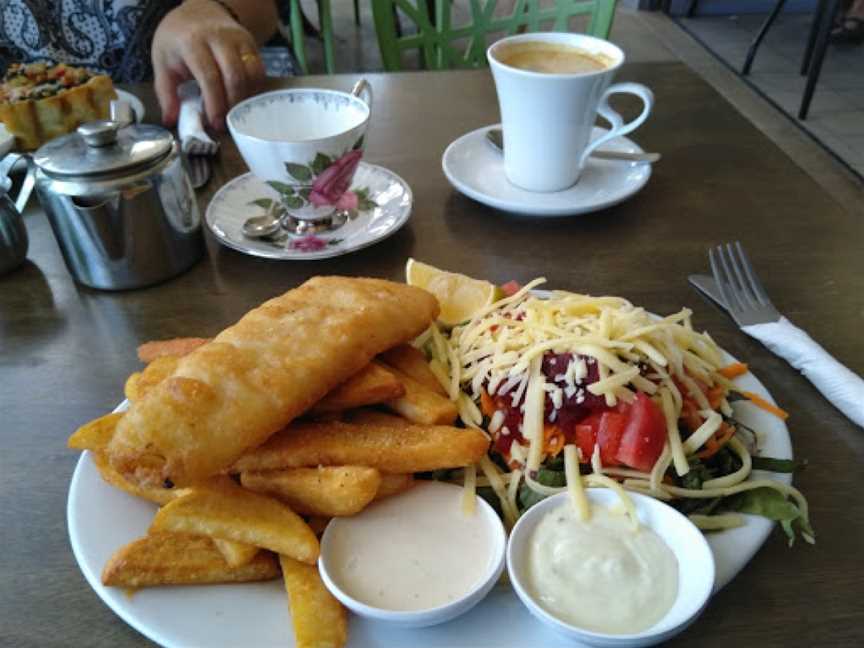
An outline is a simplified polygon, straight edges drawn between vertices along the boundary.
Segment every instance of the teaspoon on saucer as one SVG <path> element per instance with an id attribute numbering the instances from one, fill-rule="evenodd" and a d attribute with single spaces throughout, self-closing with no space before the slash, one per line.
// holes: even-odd
<path id="1" fill-rule="evenodd" d="M 601 150 L 596 150 L 590 153 L 590 157 L 609 160 L 616 160 L 645 163 L 653 163 L 660 160 L 661 155 L 657 153 L 633 153 L 621 151 Z M 500 153 L 503 153 L 504 146 L 503 137 L 503 131 L 499 128 L 492 128 L 486 132 L 486 139 L 488 143 Z"/>
<path id="2" fill-rule="evenodd" d="M 266 214 L 248 218 L 242 225 L 242 231 L 245 236 L 251 238 L 265 238 L 271 236 L 280 230 L 280 220 L 270 212 Z"/>

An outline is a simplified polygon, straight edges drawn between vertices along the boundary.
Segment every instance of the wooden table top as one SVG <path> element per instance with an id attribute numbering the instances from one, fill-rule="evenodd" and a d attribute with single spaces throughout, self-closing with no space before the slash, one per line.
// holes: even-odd
<path id="1" fill-rule="evenodd" d="M 143 341 L 180 336 L 210 336 L 238 319 L 246 310 L 316 274 L 362 275 L 400 279 L 408 256 L 445 268 L 500 282 L 546 276 L 551 286 L 598 294 L 619 294 L 659 314 L 691 307 L 698 327 L 709 330 L 723 347 L 746 362 L 791 415 L 789 426 L 797 456 L 810 461 L 795 483 L 809 497 L 818 545 L 789 547 L 778 529 L 744 571 L 714 598 L 703 617 L 676 641 L 678 645 L 730 646 L 859 645 L 864 641 L 864 590 L 858 553 L 864 545 L 864 501 L 859 479 L 864 462 L 864 432 L 845 419 L 798 373 L 737 329 L 729 318 L 687 285 L 687 274 L 707 271 L 707 247 L 737 238 L 745 244 L 775 304 L 854 371 L 864 374 L 864 348 L 860 336 L 864 315 L 864 219 L 845 212 L 788 158 L 709 86 L 680 63 L 629 65 L 620 76 L 652 86 L 657 98 L 655 113 L 635 137 L 644 148 L 664 154 L 646 188 L 626 203 L 591 216 L 540 221 L 506 215 L 471 201 L 451 189 L 441 171 L 441 153 L 456 136 L 499 119 L 493 85 L 488 71 L 367 75 L 376 93 L 366 159 L 393 169 L 411 184 L 415 201 L 412 220 L 393 238 L 346 257 L 324 261 L 276 262 L 246 256 L 223 247 L 208 235 L 208 256 L 189 272 L 160 286 L 120 293 L 99 292 L 75 285 L 69 277 L 44 216 L 34 207 L 26 217 L 31 243 L 27 265 L 0 279 L 0 548 L 0 644 L 10 646 L 142 646 L 150 643 L 110 612 L 85 582 L 69 547 L 65 512 L 68 485 L 79 454 L 66 449 L 65 440 L 77 425 L 107 412 L 121 400 L 125 377 L 139 368 L 134 349 Z M 202 212 L 214 190 L 247 169 L 227 137 L 213 179 L 200 197 Z M 292 78 L 284 84 L 350 88 L 356 76 Z M 150 88 L 135 88 L 155 115 Z"/>

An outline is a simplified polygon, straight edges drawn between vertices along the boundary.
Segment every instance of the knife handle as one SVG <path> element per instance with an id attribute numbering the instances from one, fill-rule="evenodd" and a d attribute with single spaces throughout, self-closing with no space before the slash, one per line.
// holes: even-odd
<path id="1" fill-rule="evenodd" d="M 742 327 L 743 331 L 762 342 L 768 349 L 786 360 L 797 369 L 836 407 L 859 426 L 864 427 L 864 380 L 839 362 L 805 332 L 782 316 L 777 322 L 758 324 Z"/>

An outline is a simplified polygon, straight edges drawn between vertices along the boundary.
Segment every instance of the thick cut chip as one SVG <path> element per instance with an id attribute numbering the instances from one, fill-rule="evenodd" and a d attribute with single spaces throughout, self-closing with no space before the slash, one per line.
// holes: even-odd
<path id="1" fill-rule="evenodd" d="M 288 599 L 297 648 L 341 648 L 347 641 L 347 611 L 326 588 L 321 579 L 316 566 L 302 563 L 280 554 L 279 558 Z"/>
<path id="2" fill-rule="evenodd" d="M 93 420 L 81 426 L 69 437 L 67 444 L 69 448 L 81 450 L 90 450 L 96 452 L 104 451 L 110 442 L 115 432 L 116 427 L 119 421 L 123 416 L 123 412 L 114 412 Z"/>
<path id="3" fill-rule="evenodd" d="M 259 553 L 260 549 L 256 546 L 224 539 L 220 538 L 213 538 L 214 545 L 222 555 L 229 566 L 234 567 L 238 567 L 247 564 Z"/>
<path id="4" fill-rule="evenodd" d="M 349 423 L 381 425 L 397 427 L 404 427 L 412 424 L 405 418 L 374 409 L 363 408 L 361 409 L 353 410 L 345 413 L 344 421 Z"/>
<path id="5" fill-rule="evenodd" d="M 151 531 L 172 531 L 178 533 L 189 533 L 230 540 L 268 549 L 311 564 L 318 558 L 319 548 L 317 538 L 301 518 L 282 503 L 270 497 L 251 492 L 234 485 L 221 484 L 217 486 L 193 487 L 188 494 L 174 500 L 158 511 L 151 525 Z"/>
<path id="6" fill-rule="evenodd" d="M 146 364 L 152 363 L 158 358 L 169 356 L 172 357 L 182 357 L 211 340 L 207 338 L 187 337 L 189 338 L 178 338 L 163 340 L 152 341 L 144 343 L 138 347 L 137 354 L 140 361 Z"/>
<path id="7" fill-rule="evenodd" d="M 143 398 L 158 385 L 175 371 L 180 361 L 179 357 L 171 356 L 162 356 L 154 359 L 143 371 L 134 373 L 127 379 L 124 388 L 124 393 L 130 401 L 135 402 Z"/>
<path id="8" fill-rule="evenodd" d="M 241 483 L 247 489 L 276 497 L 288 504 L 292 510 L 300 514 L 332 517 L 352 515 L 362 510 L 375 498 L 382 481 L 381 475 L 377 469 L 360 466 L 342 466 L 330 467 L 321 466 L 314 468 L 295 468 L 283 470 L 241 473 Z"/>
<path id="9" fill-rule="evenodd" d="M 413 474 L 401 474 L 381 473 L 381 483 L 375 496 L 375 500 L 401 493 L 413 487 L 416 483 Z"/>
<path id="10" fill-rule="evenodd" d="M 164 532 L 156 532 L 139 539 L 121 548 L 109 559 L 102 573 L 102 583 L 107 586 L 134 588 L 163 585 L 198 584 L 259 581 L 277 578 L 280 572 L 275 556 L 267 552 L 259 552 L 250 562 L 238 567 L 229 566 L 210 538 L 202 536 Z"/>
<path id="11" fill-rule="evenodd" d="M 442 426 L 407 425 L 402 427 L 368 424 L 360 425 L 338 422 L 296 423 L 276 434 L 264 444 L 248 453 L 237 462 L 233 468 L 234 472 L 273 470 L 296 467 L 326 465 L 334 466 L 355 465 L 370 466 L 389 473 L 411 473 L 446 468 L 463 467 L 477 462 L 486 454 L 489 442 L 485 435 L 477 429 Z"/>
<path id="12" fill-rule="evenodd" d="M 373 362 L 341 385 L 329 393 L 312 408 L 311 414 L 318 414 L 343 411 L 363 406 L 381 403 L 405 395 L 405 388 L 400 380 L 390 371 L 378 363 Z"/>
<path id="13" fill-rule="evenodd" d="M 379 357 L 385 364 L 398 370 L 429 389 L 441 395 L 446 397 L 447 393 L 430 368 L 425 353 L 407 343 L 393 348 L 379 355 Z"/>
<path id="14" fill-rule="evenodd" d="M 405 387 L 406 392 L 404 396 L 389 401 L 385 404 L 387 408 L 413 422 L 428 425 L 452 424 L 458 416 L 458 410 L 455 404 L 447 398 L 421 384 L 403 373 L 391 368 Z"/>
<path id="15" fill-rule="evenodd" d="M 93 452 L 92 459 L 104 481 L 109 484 L 132 495 L 158 504 L 163 505 L 187 493 L 188 489 L 171 488 L 142 485 L 137 482 L 131 482 L 113 468 L 103 452 Z"/>
<path id="16" fill-rule="evenodd" d="M 108 451 L 113 466 L 124 475 L 135 476 L 137 467 L 145 457 L 162 460 L 161 478 L 180 486 L 190 485 L 227 468 L 249 449 L 259 445 L 368 364 L 378 353 L 418 336 L 438 314 L 436 298 L 421 289 L 383 280 L 339 277 L 317 277 L 255 309 L 210 341 L 181 358 L 175 371 L 139 400 L 134 402 L 118 425 Z"/>

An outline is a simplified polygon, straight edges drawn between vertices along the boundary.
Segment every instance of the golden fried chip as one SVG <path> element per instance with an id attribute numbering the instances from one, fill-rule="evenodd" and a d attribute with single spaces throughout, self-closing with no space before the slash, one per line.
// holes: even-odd
<path id="1" fill-rule="evenodd" d="M 297 648 L 339 648 L 347 643 L 347 612 L 338 600 L 327 590 L 320 577 L 317 567 L 299 562 L 281 554 L 279 558 L 288 599 Z"/>
<path id="2" fill-rule="evenodd" d="M 454 403 L 447 398 L 430 389 L 396 369 L 390 368 L 404 385 L 406 392 L 403 396 L 386 402 L 386 407 L 412 422 L 429 425 L 436 425 L 452 424 L 458 416 L 458 410 Z"/>
<path id="3" fill-rule="evenodd" d="M 353 465 L 374 467 L 384 472 L 397 473 L 412 473 L 444 468 L 463 467 L 477 462 L 485 455 L 489 443 L 487 438 L 480 430 L 447 426 L 408 425 L 402 426 L 366 424 L 361 425 L 339 422 L 294 423 L 239 459 L 233 467 L 233 472 L 276 470 L 286 468 L 323 465 L 336 466 Z"/>
<path id="4" fill-rule="evenodd" d="M 379 355 L 380 360 L 390 367 L 395 368 L 427 388 L 445 397 L 449 396 L 430 368 L 425 353 L 409 344 L 403 344 L 395 347 Z"/>
<path id="5" fill-rule="evenodd" d="M 178 338 L 146 342 L 139 346 L 137 350 L 138 357 L 141 362 L 148 364 L 159 358 L 167 356 L 177 357 L 181 357 L 189 353 L 200 346 L 210 341 L 210 338 L 203 338 L 189 337 L 187 338 Z"/>
<path id="6" fill-rule="evenodd" d="M 403 474 L 381 473 L 381 483 L 375 496 L 376 500 L 403 492 L 411 488 L 415 485 L 415 480 L 413 474 Z"/>
<path id="7" fill-rule="evenodd" d="M 279 569 L 275 557 L 267 552 L 260 552 L 247 564 L 237 567 L 229 566 L 210 538 L 202 536 L 164 532 L 157 532 L 136 540 L 120 549 L 110 558 L 102 572 L 102 583 L 107 586 L 134 588 L 163 585 L 220 583 L 270 580 L 279 576 Z"/>
<path id="8" fill-rule="evenodd" d="M 151 526 L 151 531 L 171 531 L 179 533 L 191 533 L 227 539 L 268 549 L 311 564 L 318 558 L 319 548 L 317 538 L 301 518 L 284 504 L 275 499 L 246 490 L 237 486 L 224 484 L 190 487 L 190 492 L 164 506 L 156 515 Z"/>
<path id="9" fill-rule="evenodd" d="M 213 538 L 214 545 L 222 555 L 228 565 L 232 567 L 238 567 L 247 564 L 259 553 L 260 549 L 256 546 L 224 539 L 220 538 Z"/>
<path id="10" fill-rule="evenodd" d="M 130 494 L 161 505 L 165 504 L 188 492 L 186 489 L 152 487 L 130 482 L 111 466 L 104 452 L 93 452 L 92 458 L 103 480 L 113 486 Z"/>
<path id="11" fill-rule="evenodd" d="M 114 412 L 93 420 L 79 427 L 67 440 L 68 447 L 73 449 L 97 451 L 102 451 L 106 448 L 114 434 L 117 424 L 124 414 L 123 412 Z"/>
<path id="12" fill-rule="evenodd" d="M 360 511 L 374 499 L 382 481 L 381 475 L 377 469 L 360 466 L 342 466 L 328 467 L 320 466 L 313 468 L 294 468 L 283 470 L 241 473 L 241 483 L 247 489 L 276 497 L 288 504 L 296 512 L 303 515 L 314 515 L 331 517 L 352 515 Z"/>
<path id="13" fill-rule="evenodd" d="M 374 409 L 362 408 L 345 412 L 343 418 L 345 422 L 357 424 L 368 424 L 398 427 L 404 427 L 412 424 L 405 418 Z"/>
<path id="14" fill-rule="evenodd" d="M 405 388 L 401 382 L 393 373 L 378 363 L 372 362 L 340 386 L 330 392 L 310 410 L 312 414 L 318 414 L 341 411 L 363 406 L 381 403 L 405 395 Z"/>

